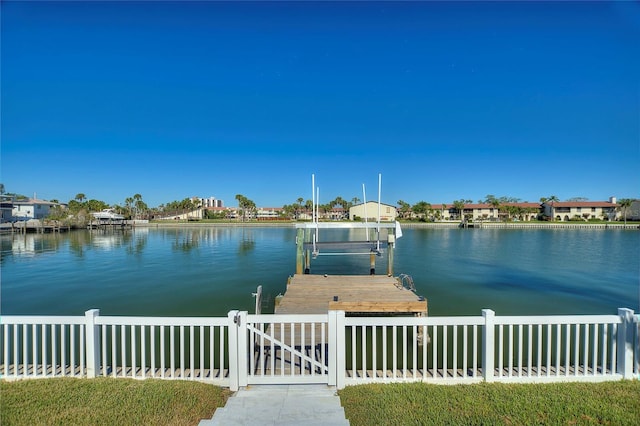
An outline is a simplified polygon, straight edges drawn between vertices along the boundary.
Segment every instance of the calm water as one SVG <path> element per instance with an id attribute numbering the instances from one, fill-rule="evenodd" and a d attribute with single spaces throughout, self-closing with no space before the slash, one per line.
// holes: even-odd
<path id="1" fill-rule="evenodd" d="M 1 237 L 1 310 L 3 314 L 54 314 L 77 315 L 91 308 L 100 308 L 103 315 L 220 316 L 232 309 L 254 310 L 252 294 L 260 283 L 266 295 L 272 297 L 285 290 L 287 277 L 295 272 L 295 228 L 248 228 L 194 227 L 190 228 L 139 228 L 132 231 L 111 233 L 79 231 L 58 235 L 6 235 Z M 419 294 L 428 298 L 430 315 L 479 315 L 482 308 L 493 308 L 498 314 L 615 313 L 618 307 L 628 307 L 640 312 L 640 233 L 632 230 L 574 230 L 405 229 L 397 244 L 395 255 L 395 274 L 406 273 L 413 276 Z M 312 273 L 368 273 L 368 256 L 324 256 L 312 262 Z M 380 273 L 387 271 L 383 256 L 376 266 Z"/>

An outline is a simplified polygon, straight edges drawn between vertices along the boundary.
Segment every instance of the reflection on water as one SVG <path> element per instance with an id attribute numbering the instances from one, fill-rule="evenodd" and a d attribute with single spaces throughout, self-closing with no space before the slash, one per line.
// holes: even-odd
<path id="1" fill-rule="evenodd" d="M 252 292 L 261 284 L 267 299 L 286 290 L 287 277 L 295 272 L 295 228 L 187 227 L 182 228 L 138 228 L 127 231 L 78 231 L 61 234 L 4 235 L 0 237 L 2 270 L 1 309 L 3 314 L 81 314 L 89 308 L 100 308 L 103 314 L 140 315 L 225 315 L 231 309 L 253 310 Z M 428 298 L 430 315 L 478 315 L 483 307 L 494 309 L 498 314 L 615 313 L 618 306 L 640 310 L 640 232 L 618 230 L 513 230 L 407 229 L 397 243 L 394 272 L 412 275 L 419 294 Z M 369 274 L 369 256 L 319 256 L 311 262 L 311 273 L 346 274 Z M 349 231 L 342 235 L 321 232 L 320 241 L 339 241 Z M 386 255 L 376 258 L 376 271 L 386 272 Z M 357 240 L 367 236 L 351 234 Z"/>
<path id="2" fill-rule="evenodd" d="M 241 235 L 238 251 L 238 255 L 247 255 L 251 251 L 255 249 L 255 240 L 253 231 L 251 228 L 247 229 L 242 227 L 242 237 Z"/>
<path id="3" fill-rule="evenodd" d="M 175 238 L 175 239 L 172 243 L 172 248 L 176 251 L 188 252 L 198 248 L 200 244 L 200 233 L 193 229 L 177 232 Z"/>
<path id="4" fill-rule="evenodd" d="M 417 229 L 405 233 L 403 244 L 398 244 L 396 271 L 412 274 L 422 293 L 429 298 L 430 313 L 447 314 L 470 314 L 469 307 L 474 306 L 476 314 L 482 307 L 495 309 L 498 314 L 555 313 L 615 313 L 617 307 L 629 307 L 638 311 L 640 302 L 640 234 L 636 231 L 612 230 L 566 230 L 434 229 Z"/>

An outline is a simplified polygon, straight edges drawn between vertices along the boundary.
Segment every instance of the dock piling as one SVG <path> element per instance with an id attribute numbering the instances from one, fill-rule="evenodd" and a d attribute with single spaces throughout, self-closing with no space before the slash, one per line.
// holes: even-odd
<path id="1" fill-rule="evenodd" d="M 376 253 L 372 250 L 370 253 L 370 275 L 375 275 L 375 261 Z"/>

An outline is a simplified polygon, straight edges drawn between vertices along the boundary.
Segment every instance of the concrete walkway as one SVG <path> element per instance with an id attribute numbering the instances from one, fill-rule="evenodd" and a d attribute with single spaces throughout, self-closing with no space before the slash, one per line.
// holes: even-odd
<path id="1" fill-rule="evenodd" d="M 345 418 L 344 412 L 335 388 L 324 385 L 254 385 L 241 389 L 227 401 L 225 407 L 218 408 L 211 420 L 201 420 L 199 426 L 221 426 L 276 425 L 280 426 L 305 424 L 305 426 L 322 425 L 348 426 L 349 422 Z"/>

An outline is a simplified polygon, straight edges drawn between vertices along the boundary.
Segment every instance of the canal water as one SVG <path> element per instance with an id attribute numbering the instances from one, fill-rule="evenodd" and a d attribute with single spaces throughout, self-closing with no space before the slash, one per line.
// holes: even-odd
<path id="1" fill-rule="evenodd" d="M 295 229 L 291 227 L 198 227 L 177 228 L 138 228 L 128 231 L 76 231 L 60 234 L 1 235 L 1 264 L 0 308 L 2 314 L 80 315 L 90 308 L 99 308 L 104 315 L 169 316 L 222 316 L 232 309 L 253 311 L 256 286 L 262 285 L 266 300 L 264 311 L 272 313 L 274 296 L 285 291 L 288 276 L 295 272 Z M 499 315 L 561 314 L 615 314 L 620 306 L 640 311 L 640 233 L 634 230 L 570 229 L 420 229 L 405 229 L 396 246 L 394 272 L 412 275 L 418 294 L 427 297 L 430 315 L 479 315 L 482 308 L 491 308 Z M 311 273 L 348 274 L 369 273 L 369 256 L 321 256 L 311 262 Z M 376 264 L 377 273 L 386 273 L 385 255 Z"/>

